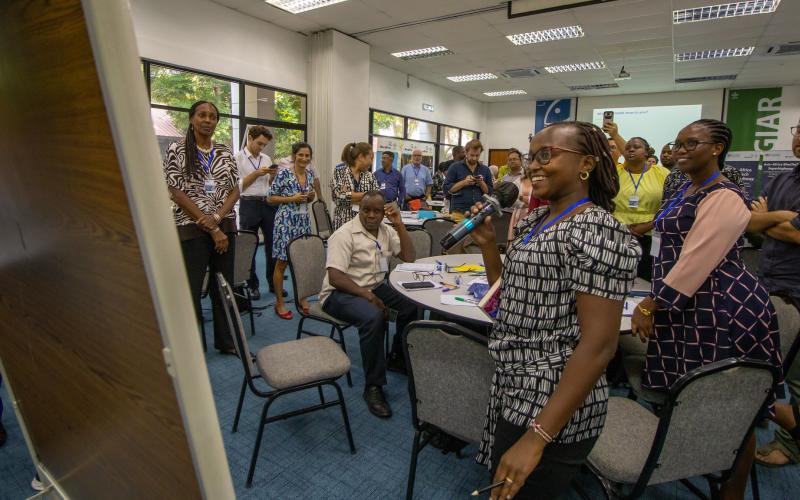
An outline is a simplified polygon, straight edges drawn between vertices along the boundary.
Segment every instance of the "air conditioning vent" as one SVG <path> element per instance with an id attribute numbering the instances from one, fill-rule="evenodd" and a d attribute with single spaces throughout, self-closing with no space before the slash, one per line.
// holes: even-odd
<path id="1" fill-rule="evenodd" d="M 501 72 L 500 74 L 506 78 L 510 79 L 521 78 L 528 78 L 536 76 L 541 74 L 541 72 L 534 68 L 519 68 L 515 69 L 508 69 Z"/>
<path id="2" fill-rule="evenodd" d="M 675 83 L 694 83 L 711 81 L 730 80 L 735 80 L 737 77 L 737 75 L 716 75 L 712 76 L 708 76 L 685 78 L 679 78 L 675 79 Z"/>
<path id="3" fill-rule="evenodd" d="M 774 56 L 793 55 L 800 54 L 800 42 L 790 42 L 792 43 L 783 44 L 775 46 L 769 47 L 766 51 L 765 56 Z"/>
<path id="4" fill-rule="evenodd" d="M 572 91 L 591 90 L 614 88 L 618 88 L 620 86 L 616 83 L 606 83 L 604 84 L 581 85 L 575 86 L 571 86 L 567 87 Z"/>

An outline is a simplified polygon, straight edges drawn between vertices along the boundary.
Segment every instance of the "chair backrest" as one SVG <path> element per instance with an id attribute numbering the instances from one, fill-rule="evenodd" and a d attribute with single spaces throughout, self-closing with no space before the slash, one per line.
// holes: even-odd
<path id="1" fill-rule="evenodd" d="M 452 229 L 455 224 L 453 220 L 446 218 L 427 219 L 423 224 L 423 229 L 427 231 L 431 236 L 432 242 L 432 248 L 431 255 L 436 256 L 443 255 L 443 250 L 440 243 L 447 233 Z"/>
<path id="2" fill-rule="evenodd" d="M 408 232 L 411 239 L 415 250 L 416 259 L 430 257 L 432 254 L 433 243 L 431 234 L 424 229 L 419 228 Z"/>
<path id="3" fill-rule="evenodd" d="M 288 262 L 292 280 L 296 305 L 299 299 L 318 294 L 321 289 L 326 270 L 326 263 L 324 242 L 318 235 L 304 235 L 292 240 L 289 244 L 287 250 Z"/>
<path id="4" fill-rule="evenodd" d="M 741 258 L 743 261 L 747 270 L 754 274 L 757 274 L 759 270 L 759 264 L 761 252 L 760 249 L 752 247 L 745 247 L 741 249 L 740 254 Z"/>
<path id="5" fill-rule="evenodd" d="M 771 295 L 770 298 L 776 312 L 780 334 L 780 348 L 783 361 L 784 373 L 787 373 L 796 356 L 798 350 L 800 339 L 800 310 L 790 299 L 775 295 Z"/>
<path id="6" fill-rule="evenodd" d="M 723 479 L 727 478 L 737 458 L 742 455 L 746 439 L 752 430 L 777 381 L 778 370 L 766 362 L 740 359 L 726 359 L 693 370 L 677 381 L 670 390 L 669 400 L 662 413 L 652 448 L 639 483 L 655 484 L 723 471 Z"/>
<path id="7" fill-rule="evenodd" d="M 233 278 L 233 285 L 238 286 L 244 283 L 249 279 L 253 260 L 253 256 L 256 251 L 258 243 L 258 236 L 256 232 L 252 231 L 240 230 L 237 234 L 235 245 L 234 267 Z"/>
<path id="8" fill-rule="evenodd" d="M 503 208 L 501 217 L 492 216 L 492 221 L 495 231 L 496 240 L 497 244 L 505 246 L 508 242 L 509 228 L 513 214 L 513 210 Z"/>
<path id="9" fill-rule="evenodd" d="M 225 314 L 226 323 L 232 336 L 236 352 L 243 364 L 243 368 L 250 379 L 258 376 L 258 370 L 253 360 L 241 318 L 233 291 L 230 285 L 225 279 L 222 273 L 216 273 L 217 286 L 223 299 L 223 307 Z"/>
<path id="10" fill-rule="evenodd" d="M 481 438 L 495 365 L 487 350 L 487 338 L 483 336 L 452 323 L 429 321 L 415 321 L 409 325 L 403 335 L 403 347 L 406 358 L 413 420 L 415 427 L 419 429 L 426 422 L 467 442 L 479 442 Z"/>
<path id="11" fill-rule="evenodd" d="M 329 213 L 324 202 L 320 200 L 317 200 L 312 203 L 312 211 L 314 216 L 317 233 L 324 241 L 332 234 L 332 225 Z"/>

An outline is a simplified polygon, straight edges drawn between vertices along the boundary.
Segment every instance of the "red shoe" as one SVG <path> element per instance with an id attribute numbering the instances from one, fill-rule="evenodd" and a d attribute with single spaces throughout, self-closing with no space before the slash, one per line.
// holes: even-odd
<path id="1" fill-rule="evenodd" d="M 277 316 L 285 320 L 292 320 L 293 316 L 292 312 L 287 310 L 285 313 L 282 313 L 278 312 L 277 306 L 274 306 L 274 310 Z"/>

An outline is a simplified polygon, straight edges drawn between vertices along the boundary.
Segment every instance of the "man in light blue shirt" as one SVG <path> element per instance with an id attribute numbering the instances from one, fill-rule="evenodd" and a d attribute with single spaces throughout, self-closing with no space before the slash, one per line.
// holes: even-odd
<path id="1" fill-rule="evenodd" d="M 421 200 L 423 205 L 427 206 L 426 201 L 431 200 L 431 193 L 433 182 L 432 174 L 426 166 L 421 164 L 422 156 L 422 151 L 419 149 L 413 149 L 411 158 L 412 163 L 405 165 L 401 172 L 405 189 L 405 202 L 406 208 L 409 208 L 409 202 L 416 200 Z M 412 203 L 411 208 L 414 208 Z"/>

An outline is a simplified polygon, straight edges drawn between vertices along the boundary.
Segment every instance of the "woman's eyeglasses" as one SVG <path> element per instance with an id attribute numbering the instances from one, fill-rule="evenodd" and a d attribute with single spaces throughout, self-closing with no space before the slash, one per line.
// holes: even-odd
<path id="1" fill-rule="evenodd" d="M 437 276 L 441 279 L 444 279 L 440 273 L 426 272 L 413 272 L 412 275 L 413 279 L 417 281 L 427 281 L 432 279 Z"/>
<path id="2" fill-rule="evenodd" d="M 562 151 L 569 152 L 581 155 L 587 155 L 587 153 L 571 149 L 552 146 L 546 146 L 541 148 L 537 151 L 533 153 L 533 160 L 542 165 L 547 165 L 551 160 L 553 156 L 552 151 Z"/>
<path id="3" fill-rule="evenodd" d="M 672 152 L 677 152 L 680 148 L 684 148 L 686 152 L 691 152 L 697 149 L 698 145 L 703 144 L 716 144 L 715 142 L 705 141 L 699 141 L 691 139 L 684 142 L 678 141 L 670 143 L 668 145 Z"/>

